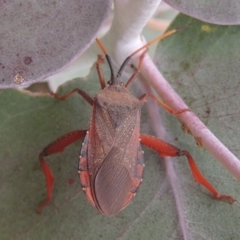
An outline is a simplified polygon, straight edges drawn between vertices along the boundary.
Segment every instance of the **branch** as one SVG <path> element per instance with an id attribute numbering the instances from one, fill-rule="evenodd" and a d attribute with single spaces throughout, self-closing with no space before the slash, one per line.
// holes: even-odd
<path id="1" fill-rule="evenodd" d="M 218 140 L 215 136 L 202 122 L 192 111 L 181 113 L 177 117 L 191 133 L 197 141 L 209 151 L 238 181 L 240 181 L 240 162 L 238 158 L 225 146 Z M 178 95 L 164 78 L 154 64 L 150 57 L 147 54 L 144 59 L 143 64 L 141 70 L 141 74 L 155 90 L 166 104 L 174 110 L 186 109 L 188 107 Z"/>

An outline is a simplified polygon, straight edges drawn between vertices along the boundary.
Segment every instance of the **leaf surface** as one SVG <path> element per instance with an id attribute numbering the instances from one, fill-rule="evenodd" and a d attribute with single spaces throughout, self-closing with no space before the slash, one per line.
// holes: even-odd
<path id="1" fill-rule="evenodd" d="M 150 239 L 183 239 L 183 234 L 189 239 L 239 239 L 238 222 L 240 215 L 238 202 L 233 205 L 226 202 L 215 200 L 210 193 L 193 181 L 186 159 L 181 156 L 172 161 L 176 178 L 172 179 L 166 173 L 164 162 L 155 152 L 144 148 L 145 163 L 146 163 L 144 179 L 137 194 L 132 203 L 115 217 L 107 218 L 98 213 L 88 202 L 80 187 L 77 171 L 78 158 L 81 145 L 80 141 L 67 148 L 64 153 L 47 157 L 47 161 L 53 172 L 55 177 L 54 196 L 51 204 L 44 208 L 41 215 L 36 213 L 35 209 L 45 197 L 45 180 L 38 159 L 38 155 L 45 146 L 60 136 L 76 129 L 87 129 L 90 117 L 90 106 L 77 94 L 62 102 L 44 94 L 38 96 L 16 90 L 5 90 L 0 92 L 1 109 L 0 114 L 0 133 L 1 137 L 0 148 L 1 175 L 0 194 L 0 210 L 1 214 L 0 225 L 2 239 L 34 239 L 37 235 L 39 239 Z M 182 133 L 180 125 L 174 116 L 168 116 L 163 122 L 170 123 L 171 135 L 175 137 L 174 144 L 191 152 L 196 159 L 201 170 L 216 187 L 223 193 L 231 194 L 238 200 L 240 196 L 238 185 L 224 169 L 202 149 L 198 149 L 192 139 Z M 100 89 L 94 69 L 87 82 L 78 79 L 69 82 L 60 88 L 60 93 L 65 93 L 74 88 L 80 87 L 93 96 Z M 142 121 L 142 132 L 147 133 L 151 130 L 145 110 L 143 108 Z M 178 190 L 179 196 L 173 193 L 173 187 Z M 184 220 L 185 226 L 181 226 Z M 174 184 L 170 184 L 173 179 Z"/>
<path id="2" fill-rule="evenodd" d="M 186 14 L 195 18 L 211 23 L 226 25 L 230 25 L 239 24 L 240 22 L 240 17 L 239 13 L 240 7 L 239 0 L 227 0 L 229 1 L 213 0 L 212 1 L 204 0 L 200 1 L 196 0 L 163 0 L 167 3 L 174 8 L 182 13 Z"/>
<path id="3" fill-rule="evenodd" d="M 94 39 L 97 33 L 108 13 L 110 1 L 101 0 L 83 1 L 78 0 L 70 1 L 63 0 L 59 1 L 46 1 L 36 2 L 29 0 L 23 2 L 15 1 L 8 2 L 4 1 L 1 5 L 0 18 L 1 22 L 0 29 L 1 40 L 0 45 L 1 52 L 0 59 L 0 84 L 2 88 L 25 86 L 37 81 L 42 80 L 51 75 L 57 72 L 79 56 L 86 50 Z"/>

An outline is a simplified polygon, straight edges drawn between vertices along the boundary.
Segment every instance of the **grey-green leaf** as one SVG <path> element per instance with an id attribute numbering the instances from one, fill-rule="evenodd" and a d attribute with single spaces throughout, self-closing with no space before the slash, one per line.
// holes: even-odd
<path id="1" fill-rule="evenodd" d="M 80 186 L 77 172 L 78 158 L 81 142 L 69 146 L 64 153 L 54 155 L 47 157 L 47 161 L 55 176 L 55 182 L 52 202 L 44 208 L 41 216 L 35 212 L 36 208 L 46 196 L 44 176 L 38 160 L 38 155 L 45 146 L 60 136 L 76 129 L 88 129 L 91 107 L 77 94 L 62 102 L 45 95 L 34 95 L 15 90 L 1 90 L 0 95 L 1 108 L 0 113 L 0 161 L 1 165 L 0 172 L 0 225 L 1 239 L 64 239 L 86 239 L 90 240 L 101 239 L 107 240 L 118 239 L 136 239 L 140 240 L 153 239 L 170 239 L 179 240 L 184 238 L 198 240 L 207 239 L 220 240 L 240 238 L 239 230 L 239 203 L 232 205 L 227 202 L 215 200 L 209 192 L 193 181 L 186 158 L 180 157 L 170 160 L 176 175 L 175 179 L 166 173 L 164 162 L 155 152 L 144 148 L 145 168 L 144 178 L 137 194 L 132 203 L 115 217 L 108 218 L 98 213 L 88 202 Z M 180 125 L 174 116 L 167 114 L 164 123 L 170 125 L 171 135 L 175 137 L 172 143 L 191 152 L 200 168 L 205 175 L 221 193 L 231 194 L 239 201 L 240 196 L 238 183 L 213 159 L 203 150 L 196 147 L 194 142 L 190 137 L 183 134 Z M 65 93 L 74 88 L 79 87 L 83 89 L 93 96 L 100 89 L 95 70 L 86 83 L 77 79 L 66 84 L 60 89 L 60 93 Z M 147 129 L 152 129 L 143 108 L 142 120 L 143 132 L 148 133 Z"/>
<path id="2" fill-rule="evenodd" d="M 1 88 L 20 87 L 45 79 L 46 77 L 55 73 L 67 65 L 86 50 L 94 39 L 97 33 L 108 13 L 109 7 L 111 1 L 101 0 L 82 1 L 78 0 L 70 1 L 63 0 L 59 1 L 35 1 L 27 0 L 25 1 L 13 1 L 9 2 L 5 1 L 1 4 L 0 19 L 1 23 L 0 28 L 0 33 L 1 37 L 0 46 L 1 51 L 0 58 L 0 84 Z"/>
<path id="3" fill-rule="evenodd" d="M 240 17 L 239 13 L 240 9 L 240 1 L 238 0 L 230 0 L 226 1 L 218 0 L 200 0 L 202 1 L 194 0 L 164 0 L 164 1 L 177 10 L 183 13 L 198 19 L 211 23 L 226 25 L 230 25 L 239 24 L 240 22 Z"/>

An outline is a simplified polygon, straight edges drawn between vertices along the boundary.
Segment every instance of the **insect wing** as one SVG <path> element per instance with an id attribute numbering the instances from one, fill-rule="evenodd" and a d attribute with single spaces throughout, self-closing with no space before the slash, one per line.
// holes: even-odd
<path id="1" fill-rule="evenodd" d="M 96 199 L 97 205 L 99 209 L 104 215 L 111 216 L 116 214 L 123 208 L 125 200 L 126 200 L 128 195 L 131 190 L 132 186 L 132 179 L 131 175 L 127 166 L 121 163 L 122 155 L 118 148 L 114 146 L 109 153 L 105 159 L 98 172 L 94 180 L 94 195 Z"/>

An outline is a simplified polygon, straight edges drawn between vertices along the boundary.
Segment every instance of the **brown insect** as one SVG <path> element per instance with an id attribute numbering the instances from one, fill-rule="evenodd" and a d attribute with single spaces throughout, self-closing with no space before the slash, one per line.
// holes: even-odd
<path id="1" fill-rule="evenodd" d="M 44 157 L 58 152 L 62 152 L 67 146 L 85 136 L 79 159 L 79 175 L 81 186 L 85 193 L 88 200 L 98 211 L 106 216 L 111 216 L 115 215 L 127 206 L 131 201 L 135 195 L 142 179 L 144 164 L 142 144 L 158 152 L 160 156 L 170 156 L 172 157 L 186 155 L 193 175 L 195 180 L 207 188 L 216 198 L 223 199 L 227 199 L 234 203 L 235 199 L 227 195 L 220 195 L 199 171 L 192 157 L 187 151 L 183 151 L 155 137 L 144 134 L 140 135 L 140 109 L 148 97 L 151 97 L 172 114 L 179 114 L 190 110 L 186 109 L 177 111 L 171 109 L 155 96 L 151 94 L 145 94 L 138 99 L 131 94 L 127 89 L 130 85 L 140 69 L 145 53 L 141 55 L 138 68 L 125 85 L 120 80 L 121 73 L 131 57 L 143 49 L 146 49 L 153 41 L 144 46 L 133 53 L 124 61 L 115 77 L 110 59 L 101 43 L 97 39 L 96 41 L 104 53 L 111 71 L 111 78 L 108 85 L 106 86 L 100 66 L 103 58 L 99 57 L 97 63 L 97 70 L 102 90 L 93 98 L 80 89 L 75 89 L 63 96 L 52 94 L 57 99 L 64 100 L 76 92 L 80 94 L 92 107 L 92 114 L 89 129 L 74 131 L 66 134 L 50 144 L 40 153 L 39 159 L 46 178 L 47 196 L 46 200 L 38 207 L 37 211 L 41 212 L 42 208 L 51 202 L 54 178 L 50 169 L 45 161 Z M 173 30 L 154 40 L 155 41 L 160 40 L 178 30 Z"/>

